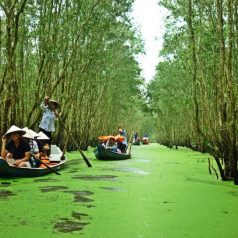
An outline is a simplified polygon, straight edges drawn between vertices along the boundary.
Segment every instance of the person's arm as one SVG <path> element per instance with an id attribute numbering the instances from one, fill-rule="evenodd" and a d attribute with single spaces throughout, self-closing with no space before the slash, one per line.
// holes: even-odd
<path id="1" fill-rule="evenodd" d="M 49 101 L 49 97 L 47 96 L 43 99 L 45 100 L 41 103 L 40 107 L 44 110 L 49 109 L 48 105 Z"/>
<path id="2" fill-rule="evenodd" d="M 6 144 L 7 140 L 4 136 L 2 139 L 1 155 L 1 157 L 4 159 L 6 159 L 7 153 L 6 148 Z"/>
<path id="3" fill-rule="evenodd" d="M 105 148 L 108 149 L 114 148 L 113 147 L 112 145 L 111 147 L 109 140 L 106 142 Z"/>
<path id="4" fill-rule="evenodd" d="M 21 159 L 18 159 L 12 164 L 17 167 L 21 164 L 20 163 L 24 162 L 28 162 L 30 158 L 30 151 L 26 151 L 28 152 L 25 152 L 25 157 Z"/>
<path id="5" fill-rule="evenodd" d="M 12 153 L 8 152 L 7 151 L 6 159 L 12 159 L 13 157 Z"/>

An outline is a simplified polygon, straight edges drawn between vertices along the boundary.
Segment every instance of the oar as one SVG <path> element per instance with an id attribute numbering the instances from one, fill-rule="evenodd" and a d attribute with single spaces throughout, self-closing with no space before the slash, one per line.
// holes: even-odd
<path id="1" fill-rule="evenodd" d="M 72 135 L 69 131 L 68 129 L 64 124 L 61 118 L 56 112 L 53 108 L 51 108 L 53 112 L 54 112 L 56 116 L 59 120 L 61 124 L 65 130 L 71 138 L 75 145 L 79 151 L 84 160 L 88 167 L 92 167 L 92 166 L 89 161 L 83 153 L 76 141 Z"/>
<path id="2" fill-rule="evenodd" d="M 46 166 L 49 170 L 58 175 L 62 175 L 60 173 L 55 170 L 51 167 L 49 166 L 40 159 L 38 158 L 33 154 L 31 154 L 34 158 Z"/>
<path id="3" fill-rule="evenodd" d="M 64 145 L 63 152 L 61 156 L 61 160 L 64 160 L 65 159 L 65 155 L 64 157 L 66 151 L 69 137 L 69 134 L 66 139 L 66 141 Z"/>
<path id="4" fill-rule="evenodd" d="M 130 153 L 131 149 L 131 145 L 130 148 L 129 145 L 133 143 L 131 143 L 133 137 L 133 133 L 132 131 L 131 136 L 126 147 L 125 151 L 127 151 L 128 147 L 129 147 L 129 151 L 128 153 Z"/>

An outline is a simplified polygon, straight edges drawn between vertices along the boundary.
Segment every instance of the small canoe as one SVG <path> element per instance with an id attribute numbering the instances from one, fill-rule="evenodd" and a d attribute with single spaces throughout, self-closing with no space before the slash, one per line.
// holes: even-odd
<path id="1" fill-rule="evenodd" d="M 6 160 L 0 158 L 0 177 L 8 178 L 19 177 L 35 177 L 42 176 L 48 174 L 53 172 L 43 164 L 38 168 L 20 168 L 9 165 L 6 161 Z M 54 170 L 57 171 L 63 168 L 67 160 L 65 156 L 65 160 L 61 160 L 62 152 L 57 146 L 53 145 L 52 152 L 48 161 L 44 160 L 45 163 Z"/>
<path id="2" fill-rule="evenodd" d="M 100 145 L 96 147 L 98 148 L 94 151 L 94 152 L 97 159 L 102 160 L 124 160 L 129 159 L 131 158 L 131 154 L 130 153 L 128 154 L 118 153 L 105 149 L 106 148 Z"/>

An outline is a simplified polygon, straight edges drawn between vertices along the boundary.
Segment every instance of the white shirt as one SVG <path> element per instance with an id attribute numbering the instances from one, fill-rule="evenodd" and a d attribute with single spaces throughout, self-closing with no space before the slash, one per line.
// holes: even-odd
<path id="1" fill-rule="evenodd" d="M 41 105 L 40 105 L 43 111 L 43 116 L 41 121 L 39 127 L 45 130 L 46 131 L 51 132 L 55 131 L 55 127 L 54 123 L 56 119 L 56 117 L 54 113 L 54 112 L 49 109 L 48 105 L 45 105 L 44 101 L 43 103 L 42 101 Z"/>

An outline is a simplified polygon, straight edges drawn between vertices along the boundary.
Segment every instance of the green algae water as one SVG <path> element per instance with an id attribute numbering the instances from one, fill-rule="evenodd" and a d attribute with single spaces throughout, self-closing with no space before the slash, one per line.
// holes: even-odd
<path id="1" fill-rule="evenodd" d="M 132 159 L 123 161 L 97 161 L 91 151 L 87 155 L 94 167 L 88 168 L 78 153 L 68 153 L 68 163 L 66 168 L 61 171 L 61 177 L 54 174 L 36 178 L 6 179 L 0 179 L 0 238 L 58 238 L 62 237 L 103 238 L 176 238 L 185 237 L 208 238 L 212 237 L 221 238 L 225 237 L 234 238 L 238 237 L 238 188 L 230 182 L 223 182 L 216 179 L 215 175 L 209 175 L 207 159 L 209 155 L 196 152 L 184 148 L 170 149 L 160 145 L 152 144 L 150 145 L 132 146 Z"/>

